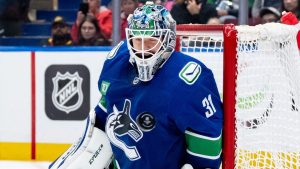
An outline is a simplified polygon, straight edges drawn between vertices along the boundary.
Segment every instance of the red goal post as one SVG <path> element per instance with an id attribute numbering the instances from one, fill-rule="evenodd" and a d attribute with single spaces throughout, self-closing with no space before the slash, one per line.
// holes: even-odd
<path id="1" fill-rule="evenodd" d="M 299 53 L 296 40 L 297 31 L 294 27 L 276 23 L 254 26 L 214 25 L 186 24 L 177 26 L 177 31 L 176 50 L 184 52 L 197 58 L 207 64 L 212 65 L 212 69 L 216 77 L 223 76 L 221 81 L 216 79 L 220 92 L 223 97 L 224 119 L 223 144 L 223 160 L 222 167 L 226 169 L 241 168 L 239 169 L 254 168 L 300 168 L 300 136 L 291 137 L 290 135 L 300 135 L 300 113 L 298 109 L 300 108 L 300 62 Z M 214 66 L 209 57 L 214 57 L 214 53 L 218 53 L 223 66 L 222 71 L 218 71 L 218 66 Z"/>

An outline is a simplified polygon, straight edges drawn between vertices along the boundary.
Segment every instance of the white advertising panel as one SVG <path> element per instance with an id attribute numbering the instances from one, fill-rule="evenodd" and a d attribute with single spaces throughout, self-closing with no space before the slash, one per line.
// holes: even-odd
<path id="1" fill-rule="evenodd" d="M 97 84 L 100 73 L 108 52 L 94 51 L 78 51 L 74 52 L 70 51 L 66 52 L 62 51 L 47 51 L 43 52 L 36 52 L 36 120 L 36 141 L 46 143 L 72 143 L 78 139 L 85 129 L 85 120 L 90 110 L 94 108 L 97 104 L 100 98 Z"/>
<path id="2" fill-rule="evenodd" d="M 31 52 L 0 52 L 0 78 L 1 76 L 0 85 L 0 142 L 31 142 Z"/>

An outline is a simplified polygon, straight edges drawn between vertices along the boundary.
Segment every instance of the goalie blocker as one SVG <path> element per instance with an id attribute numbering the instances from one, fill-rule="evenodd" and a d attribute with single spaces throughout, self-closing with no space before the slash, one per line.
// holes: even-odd
<path id="1" fill-rule="evenodd" d="M 49 169 L 100 169 L 98 168 L 104 169 L 108 169 L 111 162 L 113 158 L 113 154 L 111 148 L 108 138 L 104 132 L 96 127 L 94 127 L 95 123 L 95 112 L 92 110 L 89 114 L 89 116 L 86 121 L 87 121 L 86 128 L 81 138 L 75 143 L 64 153 L 49 166 Z"/>

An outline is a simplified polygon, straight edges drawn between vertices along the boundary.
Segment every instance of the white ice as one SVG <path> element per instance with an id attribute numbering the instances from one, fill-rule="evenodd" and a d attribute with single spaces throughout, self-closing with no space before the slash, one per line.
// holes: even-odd
<path id="1" fill-rule="evenodd" d="M 0 160 L 0 169 L 48 169 L 48 167 L 50 163 L 51 162 L 44 162 L 28 161 L 6 161 Z"/>

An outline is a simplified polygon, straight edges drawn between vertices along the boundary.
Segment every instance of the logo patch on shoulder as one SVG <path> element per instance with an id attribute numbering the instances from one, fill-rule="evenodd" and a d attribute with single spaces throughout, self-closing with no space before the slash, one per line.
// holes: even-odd
<path id="1" fill-rule="evenodd" d="M 201 66 L 198 64 L 194 62 L 189 62 L 183 67 L 184 68 L 180 71 L 179 76 L 183 81 L 189 85 L 191 85 L 195 83 L 195 82 L 199 77 L 201 73 Z"/>
<path id="2" fill-rule="evenodd" d="M 104 81 L 102 81 L 100 91 L 102 95 L 106 95 L 108 89 L 110 85 L 110 82 Z"/>
<path id="3" fill-rule="evenodd" d="M 100 106 L 100 108 L 106 112 L 107 112 L 106 106 L 107 106 L 105 98 L 107 91 L 110 85 L 110 82 L 104 81 L 102 81 L 100 89 L 101 97 L 101 98 L 98 105 Z"/>

